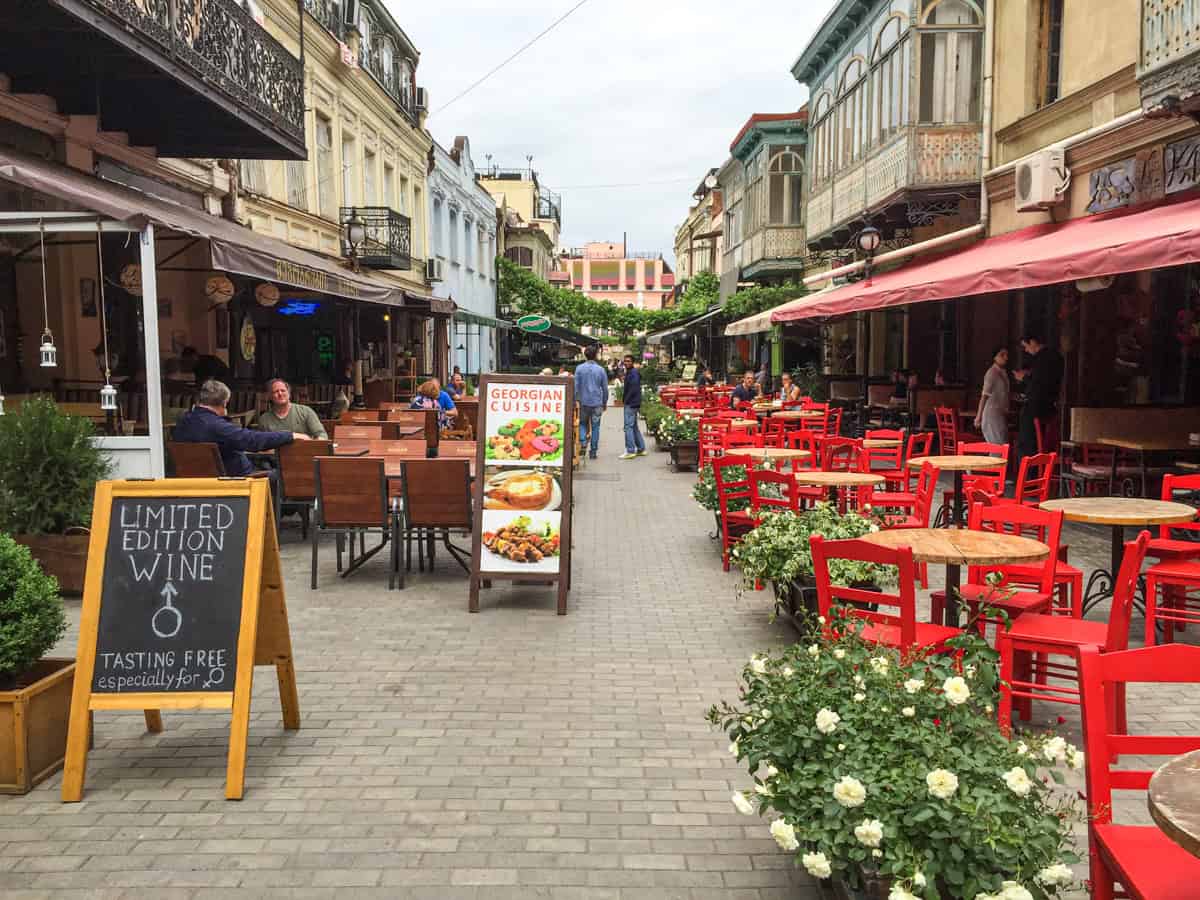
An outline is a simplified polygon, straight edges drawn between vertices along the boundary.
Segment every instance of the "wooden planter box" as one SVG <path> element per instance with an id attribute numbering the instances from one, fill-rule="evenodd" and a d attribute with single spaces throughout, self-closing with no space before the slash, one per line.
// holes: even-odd
<path id="1" fill-rule="evenodd" d="M 54 576 L 58 581 L 61 593 L 82 594 L 86 569 L 87 554 L 90 539 L 88 534 L 41 535 L 12 535 L 16 542 L 29 548 L 32 554 L 46 574 Z"/>
<path id="2" fill-rule="evenodd" d="M 669 443 L 663 440 L 656 434 L 654 434 L 655 447 L 656 451 L 664 452 L 670 449 Z"/>
<path id="3" fill-rule="evenodd" d="M 671 464 L 676 471 L 682 468 L 694 468 L 698 467 L 699 447 L 698 441 L 684 441 L 670 444 Z"/>
<path id="4" fill-rule="evenodd" d="M 46 658 L 38 662 L 31 671 L 21 678 L 14 689 L 0 692 L 0 794 L 24 794 L 60 769 L 64 761 L 75 668 L 75 660 Z"/>

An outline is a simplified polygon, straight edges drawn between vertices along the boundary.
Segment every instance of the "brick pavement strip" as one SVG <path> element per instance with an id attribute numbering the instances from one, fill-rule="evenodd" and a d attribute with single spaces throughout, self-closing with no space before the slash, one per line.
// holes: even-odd
<path id="1" fill-rule="evenodd" d="M 793 640 L 786 624 L 768 622 L 769 594 L 735 593 L 736 573 L 724 574 L 709 534 L 713 520 L 689 499 L 694 475 L 670 472 L 664 453 L 622 462 L 619 415 L 604 416 L 601 460 L 589 463 L 576 480 L 574 578 L 567 617 L 557 617 L 551 591 L 502 584 L 482 592 L 482 613 L 468 616 L 466 580 L 442 557 L 435 572 L 413 573 L 406 590 L 387 592 L 384 554 L 346 581 L 336 577 L 326 552 L 317 592 L 308 590 L 308 554 L 293 520 L 284 526 L 283 558 L 302 709 L 301 731 L 283 732 L 273 678 L 255 680 L 244 801 L 222 800 L 228 713 L 166 712 L 164 733 L 147 735 L 137 714 L 98 713 L 84 801 L 71 806 L 58 803 L 59 776 L 22 798 L 0 798 L 0 895 L 8 897 L 367 897 L 592 900 L 801 900 L 817 896 L 811 881 L 776 849 L 763 823 L 734 814 L 728 795 L 748 780 L 702 717 L 710 703 L 736 693 L 736 674 L 749 655 Z M 1135 688 L 1129 696 L 1133 722 L 1178 730 L 1195 721 L 1196 699 L 1179 690 L 1142 700 Z M 1104 559 L 1107 535 L 1077 529 L 1071 533 L 1072 561 Z M 74 654 L 79 605 L 69 603 L 73 627 L 56 654 Z M 1118 810 L 1130 820 L 1147 820 L 1137 797 Z M 1035 725 L 1052 723 L 1059 710 L 1039 705 Z M 1078 715 L 1069 708 L 1066 734 L 1078 739 Z"/>

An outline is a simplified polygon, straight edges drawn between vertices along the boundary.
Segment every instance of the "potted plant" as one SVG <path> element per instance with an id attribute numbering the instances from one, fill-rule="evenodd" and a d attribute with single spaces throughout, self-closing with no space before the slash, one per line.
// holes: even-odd
<path id="1" fill-rule="evenodd" d="M 618 381 L 613 384 L 611 389 L 612 395 L 612 405 L 614 408 L 623 407 L 623 383 Z"/>
<path id="2" fill-rule="evenodd" d="M 82 593 L 95 482 L 110 476 L 111 464 L 105 454 L 93 444 L 94 430 L 89 419 L 63 414 L 50 398 L 38 397 L 26 401 L 19 409 L 0 418 L 0 530 L 9 534 L 19 543 L 26 545 L 46 572 L 56 577 L 61 590 L 68 593 Z"/>
<path id="3" fill-rule="evenodd" d="M 851 511 L 840 513 L 832 503 L 818 503 L 811 509 L 798 513 L 783 511 L 765 513 L 760 525 L 745 536 L 733 550 L 732 557 L 742 571 L 744 587 L 770 582 L 774 589 L 778 607 L 794 614 L 802 605 L 813 611 L 815 602 L 815 584 L 809 539 L 815 533 L 829 539 L 857 538 L 879 529 L 878 521 L 870 516 Z M 881 587 L 894 582 L 894 573 L 884 567 L 863 563 L 836 560 L 831 563 L 831 576 L 836 583 Z"/>
<path id="4" fill-rule="evenodd" d="M 659 439 L 667 444 L 671 457 L 672 466 L 677 470 L 684 467 L 694 467 L 698 465 L 699 455 L 699 424 L 695 419 L 670 416 L 662 420 L 656 433 Z"/>
<path id="5" fill-rule="evenodd" d="M 664 451 L 668 449 L 666 443 L 659 438 L 658 431 L 659 426 L 663 420 L 670 416 L 674 416 L 674 411 L 664 405 L 655 397 L 644 397 L 641 413 L 646 425 L 646 431 L 655 437 L 656 450 Z"/>
<path id="6" fill-rule="evenodd" d="M 1072 885 L 1071 827 L 1078 818 L 1073 795 L 1055 790 L 1050 780 L 1062 782 L 1061 766 L 1083 767 L 1083 753 L 1052 735 L 1009 737 L 1001 732 L 993 716 L 999 678 L 996 655 L 973 629 L 951 641 L 953 653 L 903 658 L 862 638 L 853 620 L 836 610 L 832 625 L 816 629 L 808 643 L 791 646 L 775 656 L 755 656 L 745 668 L 739 703 L 712 706 L 708 720 L 728 732 L 731 753 L 746 764 L 754 786 L 731 799 L 740 812 L 770 815 L 769 833 L 814 877 L 833 887 L 834 897 L 905 900 L 1046 900 Z"/>
<path id="7" fill-rule="evenodd" d="M 42 571 L 28 549 L 4 534 L 0 534 L 0 793 L 24 793 L 63 766 L 75 664 L 73 660 L 42 658 L 66 632 L 66 620 L 56 580 Z"/>

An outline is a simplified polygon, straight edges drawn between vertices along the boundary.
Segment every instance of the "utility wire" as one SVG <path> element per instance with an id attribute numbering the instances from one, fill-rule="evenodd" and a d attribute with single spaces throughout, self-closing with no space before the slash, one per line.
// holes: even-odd
<path id="1" fill-rule="evenodd" d="M 587 2 L 587 0 L 580 0 L 574 6 L 504 60 L 435 111 L 441 112 L 465 96 L 520 55 L 526 50 L 564 21 Z"/>
<path id="2" fill-rule="evenodd" d="M 630 188 L 695 182 L 694 176 L 680 178 L 652 181 L 628 183 L 596 184 L 559 186 L 555 189 L 558 191 Z"/>

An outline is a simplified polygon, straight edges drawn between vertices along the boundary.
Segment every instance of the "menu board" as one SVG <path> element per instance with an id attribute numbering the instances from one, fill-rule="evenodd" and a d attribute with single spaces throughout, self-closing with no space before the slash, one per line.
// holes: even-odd
<path id="1" fill-rule="evenodd" d="M 469 609 L 477 613 L 480 586 L 487 587 L 493 578 L 556 584 L 559 589 L 559 614 L 565 614 L 570 568 L 571 467 L 574 436 L 572 379 L 555 376 L 483 375 L 480 387 L 478 446 L 472 580 Z"/>
<path id="2" fill-rule="evenodd" d="M 96 488 L 62 788 L 63 801 L 81 800 L 93 710 L 143 710 L 148 731 L 162 731 L 161 709 L 231 709 L 226 790 L 228 800 L 242 797 L 254 666 L 273 665 L 277 671 L 284 728 L 299 728 L 299 705 L 272 507 L 267 480 L 255 478 L 100 481 Z"/>

